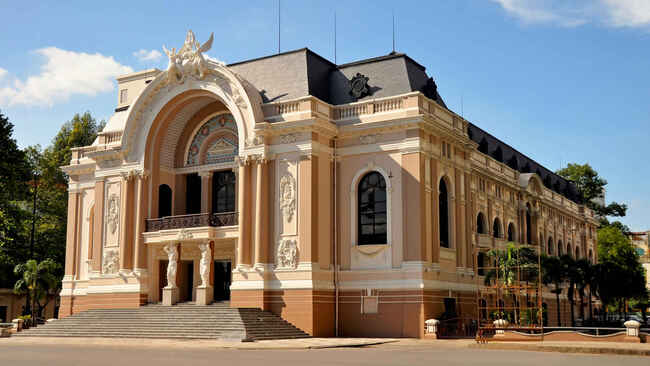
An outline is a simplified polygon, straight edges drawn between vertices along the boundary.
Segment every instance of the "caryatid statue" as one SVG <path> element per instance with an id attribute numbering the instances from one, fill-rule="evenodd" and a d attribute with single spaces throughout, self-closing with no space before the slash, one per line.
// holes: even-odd
<path id="1" fill-rule="evenodd" d="M 211 251 L 209 243 L 205 242 L 199 244 L 199 248 L 201 252 L 201 256 L 199 270 L 201 278 L 202 283 L 201 283 L 200 287 L 204 288 L 209 286 L 209 282 L 211 255 Z"/>
<path id="2" fill-rule="evenodd" d="M 164 288 L 176 288 L 176 282 L 177 264 L 178 256 L 177 245 L 174 243 L 170 243 L 165 245 L 164 249 L 168 256 L 167 277 L 167 286 Z"/>

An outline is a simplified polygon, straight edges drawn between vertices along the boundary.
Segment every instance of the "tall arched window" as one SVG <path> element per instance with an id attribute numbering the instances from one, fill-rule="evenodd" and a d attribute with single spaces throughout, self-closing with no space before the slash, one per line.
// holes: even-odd
<path id="1" fill-rule="evenodd" d="M 447 185 L 444 179 L 441 179 L 439 185 L 439 221 L 440 243 L 440 247 L 450 248 L 449 231 L 449 211 L 448 192 Z"/>
<path id="2" fill-rule="evenodd" d="M 158 204 L 158 217 L 160 218 L 168 216 L 171 216 L 172 212 L 172 191 L 170 187 L 165 184 L 159 185 Z"/>
<path id="3" fill-rule="evenodd" d="M 514 242 L 515 240 L 515 230 L 513 222 L 508 225 L 508 235 L 507 240 L 510 242 Z"/>
<path id="4" fill-rule="evenodd" d="M 572 249 L 570 241 L 567 245 L 566 252 L 567 255 L 572 256 L 573 254 Z"/>
<path id="5" fill-rule="evenodd" d="M 494 219 L 493 228 L 493 235 L 495 238 L 499 238 L 502 236 L 501 233 L 501 229 L 500 220 L 497 218 Z"/>
<path id="6" fill-rule="evenodd" d="M 212 210 L 213 213 L 235 212 L 235 193 L 236 189 L 234 172 L 230 171 L 220 171 L 214 173 L 213 178 Z"/>
<path id="7" fill-rule="evenodd" d="M 477 216 L 476 231 L 480 234 L 484 234 L 486 233 L 485 222 L 485 217 L 483 213 L 481 212 L 479 212 Z"/>
<path id="8" fill-rule="evenodd" d="M 548 239 L 547 250 L 548 254 L 551 255 L 553 254 L 553 239 L 551 238 Z"/>
<path id="9" fill-rule="evenodd" d="M 532 244 L 532 232 L 531 215 L 530 213 L 531 209 L 530 204 L 526 204 L 526 215 L 525 219 L 526 223 L 526 243 L 528 244 Z"/>
<path id="10" fill-rule="evenodd" d="M 360 181 L 358 192 L 358 238 L 359 244 L 387 244 L 387 206 L 386 183 L 384 177 L 379 173 L 374 171 L 366 174 Z"/>
<path id="11" fill-rule="evenodd" d="M 557 248 L 558 246 L 558 256 L 561 256 L 563 253 L 563 244 L 561 240 L 559 240 L 558 243 Z"/>
<path id="12" fill-rule="evenodd" d="M 575 259 L 580 259 L 580 247 L 578 246 L 576 246 L 575 251 Z"/>

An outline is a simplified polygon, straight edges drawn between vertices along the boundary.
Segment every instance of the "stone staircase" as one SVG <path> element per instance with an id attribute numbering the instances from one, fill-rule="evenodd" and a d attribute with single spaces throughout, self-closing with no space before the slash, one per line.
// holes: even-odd
<path id="1" fill-rule="evenodd" d="M 192 339 L 212 339 L 250 341 L 276 339 L 305 338 L 310 336 L 275 314 L 255 308 L 231 308 L 228 302 L 222 302 L 204 306 L 197 306 L 191 303 L 184 303 L 169 307 L 156 304 L 149 305 L 134 309 L 99 309 L 86 311 L 33 328 L 25 330 L 14 335 L 24 337 L 100 337 L 133 338 Z"/>

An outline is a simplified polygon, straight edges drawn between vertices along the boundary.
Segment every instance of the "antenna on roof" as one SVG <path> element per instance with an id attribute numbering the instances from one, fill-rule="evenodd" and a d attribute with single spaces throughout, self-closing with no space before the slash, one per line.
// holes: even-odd
<path id="1" fill-rule="evenodd" d="M 334 13 L 334 57 L 335 65 L 337 62 L 337 25 L 336 10 Z"/>
<path id="2" fill-rule="evenodd" d="M 391 54 L 395 54 L 395 17 L 394 10 L 393 8 L 392 17 L 392 50 Z"/>
<path id="3" fill-rule="evenodd" d="M 280 53 L 281 47 L 281 10 L 281 0 L 278 0 L 278 54 Z"/>

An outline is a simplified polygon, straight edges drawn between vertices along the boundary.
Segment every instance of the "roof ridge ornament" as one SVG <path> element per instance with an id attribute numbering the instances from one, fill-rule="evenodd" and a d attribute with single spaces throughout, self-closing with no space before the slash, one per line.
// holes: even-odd
<path id="1" fill-rule="evenodd" d="M 211 49 L 214 37 L 213 32 L 208 40 L 202 45 L 197 41 L 192 30 L 188 30 L 184 44 L 177 52 L 175 47 L 170 51 L 163 44 L 163 51 L 167 54 L 169 61 L 167 71 L 167 85 L 182 84 L 187 76 L 199 80 L 203 80 L 210 71 L 206 60 L 202 54 Z"/>
<path id="2" fill-rule="evenodd" d="M 357 99 L 362 98 L 370 94 L 369 91 L 368 84 L 369 78 L 361 73 L 356 73 L 356 75 L 351 78 L 350 83 L 350 94 Z"/>

